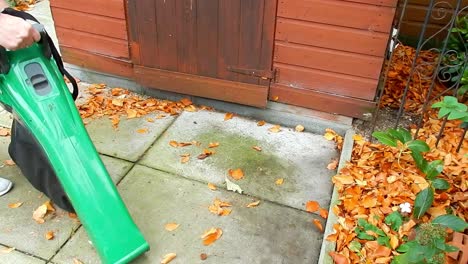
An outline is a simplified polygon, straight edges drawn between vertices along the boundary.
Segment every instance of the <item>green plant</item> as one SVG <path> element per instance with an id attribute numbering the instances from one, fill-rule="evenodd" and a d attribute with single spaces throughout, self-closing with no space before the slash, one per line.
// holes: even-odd
<path id="1" fill-rule="evenodd" d="M 377 240 L 377 241 L 380 245 L 385 246 L 391 248 L 390 245 L 390 239 L 387 235 L 383 230 L 361 218 L 361 219 L 358 220 L 358 224 L 356 228 L 355 229 L 355 233 L 357 234 L 357 238 L 364 240 L 368 240 L 372 241 Z"/>
<path id="2" fill-rule="evenodd" d="M 443 118 L 447 117 L 448 120 L 462 120 L 461 128 L 468 128 L 468 105 L 458 102 L 457 98 L 452 96 L 445 96 L 442 101 L 433 104 L 431 108 L 439 108 L 438 118 Z"/>
<path id="3" fill-rule="evenodd" d="M 430 184 L 430 186 L 422 190 L 417 194 L 414 205 L 413 215 L 417 218 L 421 218 L 431 206 L 434 200 L 434 189 L 440 190 L 444 190 L 450 187 L 449 183 L 445 180 L 437 177 L 443 170 L 443 160 L 437 160 L 429 162 L 424 158 L 422 153 L 429 151 L 430 149 L 426 142 L 419 140 L 413 140 L 410 132 L 402 128 L 390 129 L 384 132 L 377 131 L 371 134 L 383 144 L 398 148 L 399 152 L 398 159 L 400 159 L 402 153 L 409 150 L 413 159 L 419 170 L 425 174 L 426 178 Z"/>
<path id="4" fill-rule="evenodd" d="M 445 263 L 445 254 L 449 252 L 453 252 L 459 249 L 446 243 L 447 237 L 446 229 L 449 228 L 458 232 L 463 232 L 468 226 L 468 224 L 463 220 L 455 215 L 447 214 L 435 218 L 432 222 L 420 224 L 416 229 L 416 235 L 415 239 L 399 246 L 396 251 L 403 254 L 397 256 L 392 260 L 392 264 L 441 264 Z"/>

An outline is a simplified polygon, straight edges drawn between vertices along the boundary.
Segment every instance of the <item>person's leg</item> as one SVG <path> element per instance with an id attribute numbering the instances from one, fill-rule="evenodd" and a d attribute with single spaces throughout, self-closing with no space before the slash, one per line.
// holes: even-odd
<path id="1" fill-rule="evenodd" d="M 13 184 L 10 180 L 3 178 L 0 177 L 0 196 L 2 196 L 10 191 L 13 186 Z"/>
<path id="2" fill-rule="evenodd" d="M 61 208 L 70 212 L 74 212 L 74 210 L 56 175 L 41 146 L 36 141 L 32 134 L 22 125 L 18 121 L 14 120 L 11 132 L 11 142 L 9 148 L 9 153 L 11 157 L 31 184 L 38 190 L 42 192 L 51 199 L 53 203 Z"/>

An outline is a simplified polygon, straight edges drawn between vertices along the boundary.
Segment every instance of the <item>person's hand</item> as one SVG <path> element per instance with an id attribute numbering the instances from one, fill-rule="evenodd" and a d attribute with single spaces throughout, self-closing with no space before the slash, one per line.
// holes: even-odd
<path id="1" fill-rule="evenodd" d="M 40 40 L 40 35 L 38 31 L 33 28 L 31 24 L 24 20 L 23 19 L 5 14 L 0 14 L 0 46 L 1 46 L 9 50 L 16 50 L 28 47 L 34 43 Z"/>

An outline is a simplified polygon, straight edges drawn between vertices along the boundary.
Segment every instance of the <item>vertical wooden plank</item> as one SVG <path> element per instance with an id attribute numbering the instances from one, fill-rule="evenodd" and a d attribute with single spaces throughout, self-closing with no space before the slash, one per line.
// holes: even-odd
<path id="1" fill-rule="evenodd" d="M 135 22 L 137 21 L 138 14 L 137 16 L 137 6 L 135 1 L 126 0 L 127 5 L 127 9 L 126 7 L 128 20 L 127 21 L 129 36 L 130 54 L 132 62 L 136 64 L 141 65 L 140 47 L 139 38 L 138 26 Z"/>
<path id="2" fill-rule="evenodd" d="M 265 2 L 263 20 L 263 25 L 261 47 L 259 69 L 266 70 L 272 70 L 273 66 L 273 61 L 272 63 L 273 55 L 274 43 L 274 39 L 276 20 L 277 0 L 266 0 Z M 270 83 L 270 79 L 260 79 L 259 82 L 260 85 L 268 86 Z"/>
<path id="3" fill-rule="evenodd" d="M 259 52 L 261 48 L 264 7 L 264 0 L 247 0 L 241 1 L 240 28 L 240 37 L 239 60 L 239 68 L 259 69 L 259 65 L 260 59 Z M 239 76 L 239 81 L 248 83 L 257 84 L 259 83 L 259 78 L 245 75 Z"/>
<path id="4" fill-rule="evenodd" d="M 239 74 L 227 70 L 228 66 L 238 67 L 239 49 L 240 25 L 240 12 L 241 0 L 219 0 L 219 32 L 218 41 L 219 45 L 218 54 L 218 77 L 227 80 L 238 81 Z"/>
<path id="5" fill-rule="evenodd" d="M 198 59 L 197 68 L 197 72 L 199 75 L 211 77 L 217 77 L 218 45 L 218 0 L 201 0 L 197 1 L 197 61 Z"/>
<path id="6" fill-rule="evenodd" d="M 156 6 L 154 0 L 141 0 L 135 3 L 136 14 L 135 15 L 134 20 L 130 21 L 131 27 L 135 27 L 137 28 L 136 32 L 138 33 L 138 43 L 140 43 L 140 51 L 141 55 L 140 60 L 141 64 L 145 66 L 159 68 L 159 52 L 157 44 L 157 40 L 158 36 L 157 34 L 156 19 Z"/>
<path id="7" fill-rule="evenodd" d="M 196 74 L 197 72 L 197 5 L 196 0 L 176 0 L 176 17 L 175 21 L 177 29 L 177 43 L 178 71 L 183 73 Z"/>
<path id="8" fill-rule="evenodd" d="M 161 69 L 169 70 L 173 71 L 177 71 L 177 33 L 176 24 L 181 22 L 176 20 L 176 13 L 175 9 L 176 5 L 176 0 L 156 0 L 156 6 L 157 36 L 157 43 L 159 51 L 159 65 Z"/>

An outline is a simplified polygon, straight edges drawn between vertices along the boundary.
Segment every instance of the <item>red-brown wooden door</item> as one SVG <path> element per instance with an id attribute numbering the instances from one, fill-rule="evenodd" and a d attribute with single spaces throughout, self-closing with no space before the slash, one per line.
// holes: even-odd
<path id="1" fill-rule="evenodd" d="M 273 76 L 272 67 L 272 58 L 277 0 L 128 0 L 127 4 L 131 51 L 131 56 L 134 63 L 134 72 L 136 80 L 146 86 L 164 90 L 262 107 L 266 105 L 270 80 Z"/>

